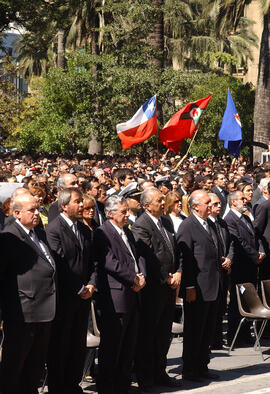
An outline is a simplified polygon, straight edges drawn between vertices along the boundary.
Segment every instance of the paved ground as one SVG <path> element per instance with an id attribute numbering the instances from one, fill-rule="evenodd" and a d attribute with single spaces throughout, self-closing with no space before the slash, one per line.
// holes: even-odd
<path id="1" fill-rule="evenodd" d="M 233 351 L 229 357 L 227 349 L 212 352 L 212 356 L 209 368 L 220 375 L 220 380 L 215 382 L 204 381 L 203 383 L 194 383 L 183 381 L 182 386 L 176 389 L 170 389 L 162 387 L 157 387 L 153 393 L 199 393 L 213 393 L 218 391 L 218 394 L 245 394 L 261 394 L 270 393 L 270 341 L 262 341 L 263 346 L 264 361 L 262 361 L 260 353 L 254 351 L 252 347 L 239 348 Z M 181 381 L 181 364 L 182 342 L 182 338 L 174 338 L 169 353 L 167 370 L 170 375 Z M 83 383 L 84 392 L 89 394 L 97 392 L 94 384 Z M 135 382 L 131 391 L 134 394 L 139 394 L 140 392 Z"/>

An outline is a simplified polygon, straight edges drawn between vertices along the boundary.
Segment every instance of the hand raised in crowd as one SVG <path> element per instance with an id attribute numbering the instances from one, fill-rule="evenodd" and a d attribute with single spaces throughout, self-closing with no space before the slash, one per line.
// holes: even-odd
<path id="1" fill-rule="evenodd" d="M 169 273 L 169 277 L 167 281 L 167 283 L 172 289 L 176 289 L 180 286 L 181 278 L 181 273 L 179 272 L 177 272 L 173 274 Z"/>
<path id="2" fill-rule="evenodd" d="M 187 289 L 186 290 L 186 301 L 190 303 L 191 302 L 197 301 L 196 300 L 196 291 L 195 287 Z"/>
<path id="3" fill-rule="evenodd" d="M 95 290 L 95 286 L 91 285 L 86 285 L 88 286 L 84 286 L 84 288 L 80 294 L 80 297 L 85 300 L 86 300 L 92 297 L 93 294 Z"/>
<path id="4" fill-rule="evenodd" d="M 141 273 L 137 274 L 137 275 L 131 288 L 132 288 L 133 291 L 138 292 L 145 286 L 146 282 L 143 274 Z"/>

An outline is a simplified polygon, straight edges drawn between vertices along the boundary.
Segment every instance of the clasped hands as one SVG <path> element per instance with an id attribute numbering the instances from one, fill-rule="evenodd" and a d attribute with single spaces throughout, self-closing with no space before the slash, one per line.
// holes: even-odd
<path id="1" fill-rule="evenodd" d="M 93 285 L 88 285 L 84 286 L 84 287 L 82 291 L 81 290 L 80 297 L 85 300 L 86 300 L 92 297 L 93 294 L 95 290 L 95 286 Z"/>
<path id="2" fill-rule="evenodd" d="M 146 282 L 143 274 L 142 273 L 138 273 L 136 276 L 136 277 L 131 288 L 133 291 L 138 292 L 145 286 Z"/>
<path id="3" fill-rule="evenodd" d="M 169 278 L 167 279 L 167 283 L 171 288 L 175 290 L 176 289 L 180 286 L 181 278 L 181 273 L 179 272 L 177 272 L 173 274 L 171 273 L 169 273 Z"/>
<path id="4" fill-rule="evenodd" d="M 261 264 L 261 263 L 265 257 L 265 253 L 259 252 L 259 255 L 255 263 L 258 265 Z"/>

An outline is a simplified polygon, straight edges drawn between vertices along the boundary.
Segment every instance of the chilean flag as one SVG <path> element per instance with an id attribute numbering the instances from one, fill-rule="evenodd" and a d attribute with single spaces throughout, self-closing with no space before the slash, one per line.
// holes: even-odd
<path id="1" fill-rule="evenodd" d="M 127 149 L 148 139 L 154 135 L 158 132 L 157 118 L 156 109 L 156 96 L 153 96 L 139 108 L 135 115 L 131 119 L 124 123 L 117 124 L 116 128 L 117 132 L 122 144 L 123 149 Z"/>

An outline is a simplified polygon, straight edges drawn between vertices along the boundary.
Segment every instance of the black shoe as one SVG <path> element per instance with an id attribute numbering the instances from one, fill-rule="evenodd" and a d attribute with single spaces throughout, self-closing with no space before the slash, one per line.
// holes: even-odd
<path id="1" fill-rule="evenodd" d="M 224 349 L 223 344 L 224 343 L 219 343 L 221 344 L 215 344 L 211 346 L 211 350 L 223 350 Z"/>
<path id="2" fill-rule="evenodd" d="M 169 377 L 168 375 L 163 375 L 165 376 L 160 377 L 155 380 L 155 383 L 158 385 L 169 387 L 177 387 L 181 386 L 181 382 L 178 380 L 174 378 Z"/>
<path id="3" fill-rule="evenodd" d="M 183 373 L 182 375 L 182 379 L 194 382 L 202 382 L 202 380 L 200 376 L 196 374 L 188 373 Z"/>
<path id="4" fill-rule="evenodd" d="M 200 377 L 204 378 L 205 379 L 213 380 L 217 380 L 221 377 L 220 376 L 214 373 L 208 372 L 210 371 L 207 371 L 200 373 Z"/>
<path id="5" fill-rule="evenodd" d="M 142 385 L 144 384 L 140 384 L 138 385 L 140 390 L 140 391 L 144 393 L 144 392 L 148 393 L 146 392 L 152 392 L 153 388 L 152 386 Z"/>

